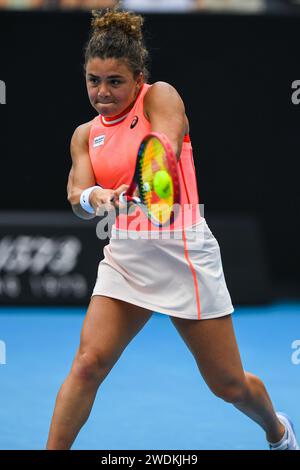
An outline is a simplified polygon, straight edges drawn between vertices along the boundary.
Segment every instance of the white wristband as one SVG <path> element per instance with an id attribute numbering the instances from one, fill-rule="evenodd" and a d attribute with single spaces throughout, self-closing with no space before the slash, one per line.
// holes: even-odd
<path id="1" fill-rule="evenodd" d="M 95 214 L 95 210 L 94 209 L 91 205 L 89 199 L 90 195 L 94 189 L 96 189 L 100 188 L 101 190 L 101 186 L 96 186 L 90 187 L 82 191 L 80 198 L 80 204 L 83 209 L 87 212 L 91 214 Z"/>

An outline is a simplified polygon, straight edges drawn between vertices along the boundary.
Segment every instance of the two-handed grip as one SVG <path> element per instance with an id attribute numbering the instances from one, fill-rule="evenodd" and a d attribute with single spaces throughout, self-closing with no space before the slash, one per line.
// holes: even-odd
<path id="1" fill-rule="evenodd" d="M 139 204 L 140 202 L 141 204 L 141 199 L 135 196 L 134 197 L 126 195 L 126 193 L 124 190 L 119 196 L 119 200 L 121 204 L 125 204 L 125 205 L 131 202 L 134 202 Z"/>

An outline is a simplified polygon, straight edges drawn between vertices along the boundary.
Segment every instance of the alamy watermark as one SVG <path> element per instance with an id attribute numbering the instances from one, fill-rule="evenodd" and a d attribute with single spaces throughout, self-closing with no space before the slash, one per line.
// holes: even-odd
<path id="1" fill-rule="evenodd" d="M 117 210 L 113 206 L 108 212 L 104 207 L 100 207 L 97 211 L 97 216 L 101 217 L 97 225 L 96 230 L 97 237 L 103 241 L 109 238 L 126 239 L 130 239 L 135 240 L 139 238 L 144 238 L 148 240 L 191 239 L 204 240 L 205 224 L 202 223 L 204 218 L 204 204 L 176 204 L 171 207 L 159 205 L 159 210 L 155 210 L 155 203 L 151 207 L 151 216 L 149 216 L 146 206 L 140 205 L 135 206 L 123 207 Z M 166 217 L 162 216 L 163 221 L 157 215 L 163 213 Z M 118 218 L 117 229 L 115 224 Z M 169 214 L 173 215 L 169 219 Z"/>
<path id="2" fill-rule="evenodd" d="M 5 365 L 6 363 L 6 346 L 5 342 L 0 340 L 0 365 Z"/>
<path id="3" fill-rule="evenodd" d="M 6 104 L 6 85 L 4 81 L 0 80 L 0 104 Z"/>
<path id="4" fill-rule="evenodd" d="M 296 90 L 292 93 L 291 97 L 291 100 L 294 105 L 299 105 L 300 103 L 300 80 L 294 80 L 291 86 L 292 90 Z"/>
<path id="5" fill-rule="evenodd" d="M 293 350 L 294 349 L 296 350 L 292 353 L 291 360 L 294 365 L 300 365 L 300 340 L 294 340 L 291 346 Z"/>

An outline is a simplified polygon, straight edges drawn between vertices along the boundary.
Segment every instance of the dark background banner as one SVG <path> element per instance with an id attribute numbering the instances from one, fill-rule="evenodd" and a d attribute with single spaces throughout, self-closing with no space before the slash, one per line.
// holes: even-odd
<path id="1" fill-rule="evenodd" d="M 151 83 L 160 80 L 169 82 L 175 86 L 183 98 L 190 124 L 200 198 L 205 207 L 205 216 L 209 222 L 215 213 L 225 217 L 250 216 L 261 227 L 261 241 L 273 281 L 298 284 L 300 280 L 299 214 L 300 210 L 299 183 L 299 131 L 300 105 L 292 103 L 292 83 L 300 77 L 299 43 L 300 17 L 224 15 L 147 15 L 145 24 L 147 45 L 152 56 Z M 66 182 L 70 167 L 69 144 L 72 133 L 78 125 L 91 119 L 96 114 L 88 102 L 83 73 L 83 48 L 88 36 L 90 17 L 88 13 L 76 12 L 0 12 L 0 79 L 6 83 L 6 104 L 0 106 L 0 143 L 1 165 L 0 209 L 4 218 L 5 211 L 36 210 L 45 212 L 70 210 L 66 197 Z M 247 252 L 249 239 L 245 236 L 243 249 Z M 222 247 L 222 234 L 216 233 Z"/>

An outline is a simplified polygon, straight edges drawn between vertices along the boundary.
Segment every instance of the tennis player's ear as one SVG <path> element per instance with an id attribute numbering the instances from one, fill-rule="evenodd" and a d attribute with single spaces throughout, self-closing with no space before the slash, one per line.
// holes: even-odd
<path id="1" fill-rule="evenodd" d="M 140 88 L 144 81 L 144 77 L 143 72 L 140 72 L 136 78 L 136 83 L 138 88 Z"/>

